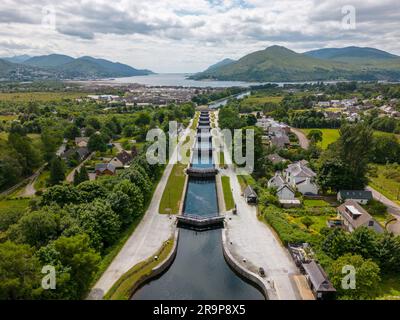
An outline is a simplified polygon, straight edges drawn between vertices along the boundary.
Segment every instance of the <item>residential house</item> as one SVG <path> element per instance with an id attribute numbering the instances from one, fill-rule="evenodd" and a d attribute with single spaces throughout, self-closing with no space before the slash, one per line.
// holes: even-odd
<path id="1" fill-rule="evenodd" d="M 246 202 L 250 204 L 250 203 L 253 204 L 257 203 L 257 195 L 251 186 L 247 186 L 245 190 L 244 191 L 244 196 L 246 200 Z"/>
<path id="2" fill-rule="evenodd" d="M 314 259 L 306 263 L 302 263 L 302 267 L 304 270 L 307 279 L 309 283 L 315 297 L 319 300 L 324 300 L 331 299 L 335 296 L 336 291 L 325 272 L 319 263 L 317 263 Z"/>
<path id="3" fill-rule="evenodd" d="M 75 139 L 75 143 L 77 147 L 87 147 L 89 141 L 89 137 L 76 137 Z"/>
<path id="4" fill-rule="evenodd" d="M 284 135 L 272 136 L 270 140 L 272 145 L 275 146 L 280 149 L 284 148 L 290 145 L 290 141 L 288 136 L 286 134 L 282 134 Z"/>
<path id="5" fill-rule="evenodd" d="M 100 163 L 95 165 L 95 171 L 97 176 L 104 175 L 115 175 L 116 171 L 116 167 L 111 163 Z"/>
<path id="6" fill-rule="evenodd" d="M 341 202 L 343 202 L 347 200 L 353 200 L 359 203 L 360 204 L 367 204 L 370 200 L 374 199 L 371 191 L 365 190 L 340 190 L 337 195 L 337 200 Z"/>
<path id="7" fill-rule="evenodd" d="M 123 168 L 129 164 L 132 160 L 133 159 L 132 155 L 125 151 L 122 151 L 116 155 L 110 162 L 112 164 L 117 168 Z"/>
<path id="8" fill-rule="evenodd" d="M 301 205 L 301 204 L 300 200 L 296 199 L 295 196 L 295 191 L 285 180 L 281 174 L 281 173 L 277 172 L 276 173 L 268 182 L 268 187 L 271 188 L 276 188 L 277 192 L 277 196 L 279 199 L 279 201 L 282 206 L 287 208 L 292 207 L 297 207 Z"/>
<path id="9" fill-rule="evenodd" d="M 275 153 L 273 154 L 271 154 L 267 156 L 267 159 L 272 162 L 273 165 L 277 164 L 282 163 L 286 161 L 286 159 L 282 158 L 282 157 Z"/>
<path id="10" fill-rule="evenodd" d="M 354 200 L 346 200 L 343 204 L 338 207 L 337 210 L 339 216 L 343 221 L 343 226 L 346 231 L 352 232 L 360 227 L 366 227 L 371 229 L 381 234 L 384 230 L 380 225 L 363 207 Z"/>
<path id="11" fill-rule="evenodd" d="M 64 160 L 69 160 L 73 158 L 79 161 L 80 162 L 84 160 L 89 154 L 90 153 L 87 147 L 79 147 L 77 148 L 72 148 L 62 153 L 61 158 Z"/>
<path id="12" fill-rule="evenodd" d="M 283 172 L 286 180 L 290 186 L 297 189 L 298 191 L 304 195 L 314 195 L 318 194 L 318 190 L 319 190 L 318 186 L 315 182 L 316 173 L 309 168 L 306 161 L 299 161 L 289 165 L 287 169 Z"/>

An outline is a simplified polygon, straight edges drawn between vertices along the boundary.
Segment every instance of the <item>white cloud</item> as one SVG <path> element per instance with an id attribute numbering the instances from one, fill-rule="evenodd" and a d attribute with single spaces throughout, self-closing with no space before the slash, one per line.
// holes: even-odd
<path id="1" fill-rule="evenodd" d="M 283 45 L 298 51 L 302 51 L 323 47 L 358 45 L 375 47 L 400 54 L 399 28 L 400 14 L 398 0 L 273 0 L 152 0 L 122 0 L 118 1 L 100 0 L 62 0 L 54 1 L 38 0 L 33 3 L 27 0 L 2 0 L 0 4 L 0 55 L 19 54 L 43 54 L 57 52 L 73 55 L 92 55 L 128 63 L 136 67 L 152 69 L 161 72 L 194 72 L 205 68 L 210 64 L 225 57 L 238 58 L 245 54 L 275 44 Z M 345 30 L 341 28 L 341 7 L 350 3 L 356 8 L 357 30 Z M 54 29 L 43 26 L 43 8 L 50 5 L 54 6 L 56 16 Z"/>

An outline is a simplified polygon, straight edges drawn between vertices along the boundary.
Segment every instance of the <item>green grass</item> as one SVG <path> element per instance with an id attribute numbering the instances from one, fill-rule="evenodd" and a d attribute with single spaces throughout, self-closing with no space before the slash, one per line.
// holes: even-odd
<path id="1" fill-rule="evenodd" d="M 260 94 L 255 94 L 257 95 L 252 95 L 245 98 L 241 103 L 242 106 L 250 106 L 250 107 L 258 105 L 263 105 L 267 103 L 279 103 L 282 101 L 283 97 L 279 96 L 267 96 Z"/>
<path id="2" fill-rule="evenodd" d="M 391 136 L 395 136 L 400 143 L 400 136 L 399 134 L 395 134 L 381 131 L 375 130 L 374 131 L 374 136 L 386 136 L 390 137 Z"/>
<path id="3" fill-rule="evenodd" d="M 232 210 L 234 207 L 234 201 L 231 189 L 230 178 L 231 177 L 223 176 L 222 175 L 221 179 L 223 190 L 224 197 L 225 203 L 225 207 L 227 211 Z"/>
<path id="4" fill-rule="evenodd" d="M 184 186 L 186 178 L 184 171 L 187 166 L 180 163 L 176 163 L 173 167 L 162 196 L 159 208 L 159 213 L 164 214 L 178 214 L 181 203 Z"/>
<path id="5" fill-rule="evenodd" d="M 0 115 L 0 121 L 8 121 L 17 119 L 19 117 L 16 115 Z"/>
<path id="6" fill-rule="evenodd" d="M 151 275 L 151 270 L 160 264 L 167 259 L 172 250 L 174 245 L 174 240 L 169 238 L 162 246 L 154 255 L 146 260 L 141 262 L 134 266 L 120 278 L 106 294 L 104 298 L 107 300 L 128 300 L 132 296 L 134 287 L 137 282 Z M 154 256 L 158 256 L 157 260 L 154 259 Z"/>
<path id="7" fill-rule="evenodd" d="M 50 177 L 50 172 L 47 170 L 46 170 L 42 172 L 41 173 L 34 183 L 34 187 L 36 190 L 40 190 L 46 188 L 46 185 L 47 181 Z M 67 177 L 67 174 L 66 175 Z"/>
<path id="8" fill-rule="evenodd" d="M 237 177 L 240 185 L 241 187 L 242 193 L 248 185 L 252 185 L 256 184 L 256 183 L 253 177 L 249 175 L 238 175 Z"/>
<path id="9" fill-rule="evenodd" d="M 225 160 L 224 152 L 218 152 L 218 155 L 219 167 L 221 167 L 221 168 L 225 166 L 226 165 Z"/>
<path id="10" fill-rule="evenodd" d="M 400 182 L 390 178 L 385 177 L 383 173 L 384 173 L 385 167 L 384 165 L 377 165 L 378 170 L 377 173 L 377 177 L 370 176 L 370 186 L 372 187 L 384 195 L 384 196 L 400 205 Z"/>
<path id="11" fill-rule="evenodd" d="M 321 207 L 326 207 L 330 205 L 325 201 L 323 200 L 319 200 L 307 199 L 305 200 L 304 201 L 304 205 L 306 208 Z"/>
<path id="12" fill-rule="evenodd" d="M 379 284 L 379 289 L 377 293 L 377 299 L 382 300 L 400 300 L 400 280 L 399 275 L 384 275 L 386 276 L 382 276 L 381 282 Z"/>
<path id="13" fill-rule="evenodd" d="M 0 215 L 3 213 L 11 210 L 16 211 L 23 211 L 27 209 L 29 205 L 29 199 L 14 199 L 12 200 L 1 200 L 0 203 Z"/>
<path id="14" fill-rule="evenodd" d="M 301 129 L 302 132 L 307 136 L 310 131 L 313 130 L 319 130 L 321 131 L 323 135 L 323 139 L 322 142 L 318 143 L 318 147 L 319 146 L 323 149 L 327 149 L 328 146 L 332 143 L 338 140 L 340 136 L 339 131 L 339 129 Z"/>
<path id="15" fill-rule="evenodd" d="M 61 101 L 65 99 L 74 99 L 82 97 L 86 97 L 89 93 L 75 92 L 20 92 L 18 93 L 0 93 L 0 101 L 10 102 L 21 103 L 32 101 L 43 102 L 57 101 Z"/>
<path id="16" fill-rule="evenodd" d="M 196 130 L 199 120 L 200 114 L 199 112 L 196 112 L 195 116 L 194 116 L 192 124 L 190 128 L 192 130 Z"/>

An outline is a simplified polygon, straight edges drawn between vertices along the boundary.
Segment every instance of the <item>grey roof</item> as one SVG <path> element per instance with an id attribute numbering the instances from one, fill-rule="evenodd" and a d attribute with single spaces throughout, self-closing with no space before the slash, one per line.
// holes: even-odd
<path id="1" fill-rule="evenodd" d="M 312 178 L 316 176 L 316 173 L 309 168 L 304 162 L 296 162 L 294 163 L 289 165 L 285 172 L 291 172 L 291 176 L 300 177 L 305 177 Z"/>
<path id="2" fill-rule="evenodd" d="M 286 160 L 277 154 L 271 154 L 267 156 L 268 160 L 269 160 L 274 164 L 275 164 L 286 161 Z"/>
<path id="3" fill-rule="evenodd" d="M 355 201 L 353 200 L 346 200 L 343 204 L 338 207 L 337 209 L 342 217 L 344 219 L 355 229 L 362 226 L 367 226 L 368 222 L 372 220 L 374 221 L 374 230 L 378 232 L 382 232 L 384 230 L 383 229 L 367 211 L 360 205 Z M 349 212 L 349 207 L 354 207 L 360 214 L 358 217 L 354 218 Z"/>
<path id="4" fill-rule="evenodd" d="M 361 199 L 370 200 L 373 198 L 372 193 L 371 191 L 365 190 L 340 190 L 339 193 L 340 197 L 344 200 L 349 199 Z"/>
<path id="5" fill-rule="evenodd" d="M 115 172 L 116 169 L 114 165 L 110 163 L 97 163 L 95 167 L 95 171 L 99 171 L 102 172 L 108 169 L 109 170 L 112 172 Z"/>
<path id="6" fill-rule="evenodd" d="M 277 191 L 278 192 L 285 188 L 289 189 L 289 190 L 295 194 L 295 191 L 289 184 L 285 183 L 279 187 Z"/>
<path id="7" fill-rule="evenodd" d="M 271 139 L 271 143 L 275 146 L 279 147 L 283 147 L 287 144 L 290 144 L 290 141 L 288 137 L 289 136 L 283 135 L 279 136 L 273 136 Z"/>
<path id="8" fill-rule="evenodd" d="M 328 278 L 326 274 L 322 268 L 315 260 L 312 260 L 308 263 L 303 263 L 302 265 L 311 282 L 313 286 L 316 291 L 333 292 L 337 291 L 336 290 L 331 283 Z"/>
<path id="9" fill-rule="evenodd" d="M 276 172 L 274 176 L 268 181 L 268 184 L 273 186 L 274 187 L 279 188 L 286 183 L 282 176 L 280 172 Z"/>
<path id="10" fill-rule="evenodd" d="M 116 158 L 124 165 L 128 163 L 133 159 L 131 155 L 125 151 L 121 151 L 121 152 L 117 154 Z"/>
<path id="11" fill-rule="evenodd" d="M 257 197 L 257 195 L 251 186 L 247 186 L 245 190 L 244 191 L 244 195 L 247 197 Z"/>

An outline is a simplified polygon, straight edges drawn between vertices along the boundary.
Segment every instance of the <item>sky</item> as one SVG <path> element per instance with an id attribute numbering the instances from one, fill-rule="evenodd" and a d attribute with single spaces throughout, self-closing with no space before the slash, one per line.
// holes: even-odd
<path id="1" fill-rule="evenodd" d="M 400 0 L 173 0 L 35 0 L 0 0 L 0 57 L 24 54 L 33 55 L 60 53 L 77 57 L 87 55 L 122 62 L 137 68 L 144 68 L 159 72 L 198 72 L 225 58 L 238 59 L 247 54 L 274 45 L 281 45 L 298 52 L 329 47 L 362 46 L 374 47 L 400 55 Z"/>

